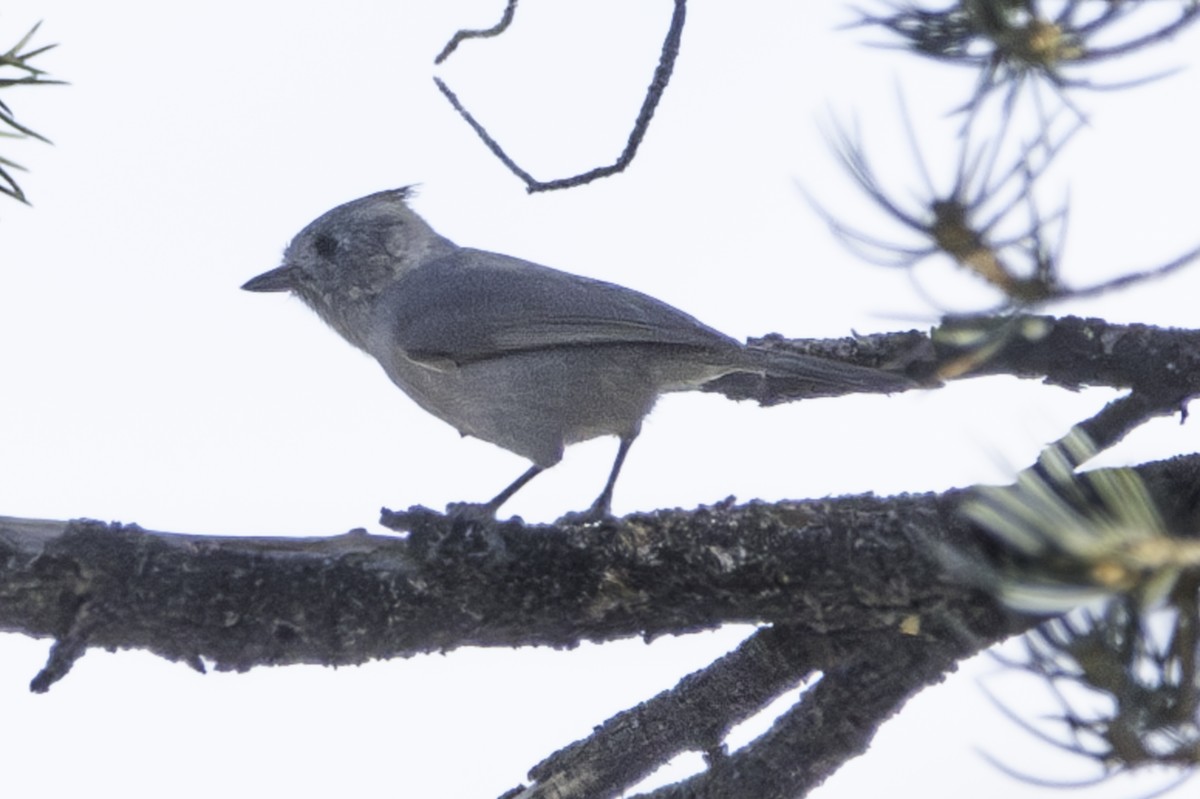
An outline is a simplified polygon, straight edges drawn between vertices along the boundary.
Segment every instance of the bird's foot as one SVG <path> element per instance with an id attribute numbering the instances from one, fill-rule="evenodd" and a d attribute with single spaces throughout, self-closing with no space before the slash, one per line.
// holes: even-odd
<path id="1" fill-rule="evenodd" d="M 445 515 L 457 520 L 483 522 L 494 522 L 497 506 L 491 502 L 482 503 L 460 502 L 453 502 L 446 505 Z"/>

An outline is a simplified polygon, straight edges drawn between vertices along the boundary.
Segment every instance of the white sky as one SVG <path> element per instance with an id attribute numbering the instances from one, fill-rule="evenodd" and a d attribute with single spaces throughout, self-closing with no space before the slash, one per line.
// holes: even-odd
<path id="1" fill-rule="evenodd" d="M 431 82 L 438 73 L 527 169 L 545 179 L 608 162 L 619 152 L 654 65 L 672 3 L 522 1 L 515 26 L 499 40 L 468 42 L 440 69 L 431 60 L 456 28 L 492 25 L 503 2 L 203 3 L 9 1 L 0 18 L 0 46 L 8 47 L 37 19 L 46 20 L 37 41 L 62 45 L 39 62 L 71 86 L 6 91 L 1 99 L 57 146 L 0 141 L 0 152 L 31 169 L 19 177 L 35 207 L 0 201 L 0 514 L 52 518 L 90 517 L 185 533 L 316 535 L 374 526 L 378 507 L 488 499 L 527 466 L 518 457 L 458 435 L 399 395 L 375 364 L 347 346 L 295 300 L 238 291 L 244 280 L 275 265 L 289 237 L 326 208 L 375 190 L 420 182 L 417 209 L 449 238 L 636 287 L 676 304 L 730 335 L 830 336 L 931 325 L 939 310 L 921 299 L 908 275 L 863 264 L 841 247 L 803 199 L 798 183 L 884 236 L 819 136 L 819 123 L 858 116 L 874 163 L 904 192 L 921 189 L 897 116 L 898 85 L 923 136 L 951 155 L 957 122 L 940 116 L 963 98 L 971 76 L 860 45 L 881 35 L 833 28 L 851 18 L 843 3 L 693 3 L 675 76 L 632 171 L 582 189 L 529 197 L 452 111 Z M 637 640 L 575 650 L 467 651 L 337 670 L 295 667 L 205 677 L 141 653 L 90 653 L 46 696 L 26 692 L 50 643 L 0 635 L 0 746 L 11 796 L 117 791 L 128 797 L 225 795 L 493 797 L 513 786 L 545 755 L 726 651 L 746 629 L 641 644 Z M 616 513 L 718 501 L 930 490 L 1004 479 L 1115 394 L 996 380 L 976 380 L 922 395 L 818 401 L 767 410 L 698 394 L 667 398 L 648 421 L 616 489 Z M 1197 244 L 1196 69 L 1136 92 L 1076 95 L 1091 120 L 1055 173 L 1073 196 L 1066 279 L 1078 283 L 1164 261 Z M 976 756 L 979 747 L 1033 773 L 1062 780 L 1088 773 L 1050 753 L 991 709 L 975 680 L 998 669 L 985 661 L 916 700 L 878 735 L 874 748 L 812 795 L 821 799 L 918 792 L 925 797 L 1040 797 L 1050 792 L 1005 778 Z M 616 443 L 581 444 L 504 508 L 536 522 L 588 505 L 604 480 Z M 1200 276 L 1194 271 L 1114 297 L 1054 310 L 1193 327 Z M 1163 419 L 1105 456 L 1104 463 L 1135 462 L 1198 449 L 1197 428 Z M 1134 60 L 1104 74 L 1120 80 L 1184 62 L 1199 41 L 1194 32 L 1164 54 Z M 921 285 L 946 302 L 981 296 L 967 281 L 937 266 L 921 271 Z M 996 693 L 1029 697 L 1037 689 L 993 676 Z M 1121 784 L 1088 795 L 1128 796 L 1137 789 Z"/>

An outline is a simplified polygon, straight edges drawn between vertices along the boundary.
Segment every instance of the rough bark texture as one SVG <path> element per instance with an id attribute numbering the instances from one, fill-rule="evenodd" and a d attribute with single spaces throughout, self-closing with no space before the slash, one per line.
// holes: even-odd
<path id="1" fill-rule="evenodd" d="M 292 539 L 185 536 L 88 521 L 54 522 L 0 519 L 0 629 L 100 647 L 143 648 L 167 658 L 229 670 L 284 663 L 344 664 L 471 646 L 575 645 L 582 641 L 681 633 L 731 622 L 785 622 L 819 632 L 891 630 L 910 615 L 927 613 L 946 604 L 991 607 L 989 598 L 948 580 L 923 540 L 930 536 L 964 545 L 975 535 L 953 512 L 954 495 L 882 498 L 864 497 L 638 514 L 598 525 L 558 528 L 462 521 L 421 509 L 384 516 L 384 523 L 409 528 L 407 537 L 374 536 L 360 531 L 330 538 Z"/>
<path id="2" fill-rule="evenodd" d="M 0 629 L 55 639 L 48 662 L 31 687 L 46 691 L 89 647 L 144 649 L 200 669 L 244 670 L 255 666 L 294 663 L 347 664 L 471 646 L 572 645 L 582 642 L 677 634 L 739 621 L 763 626 L 739 648 L 544 760 L 509 797 L 586 797 L 616 795 L 682 750 L 704 751 L 711 767 L 702 774 L 654 793 L 657 797 L 781 797 L 802 795 L 866 747 L 879 725 L 921 688 L 941 680 L 958 661 L 1037 621 L 1005 610 L 983 587 L 987 568 L 1007 556 L 957 511 L 965 492 L 881 497 L 867 496 L 653 512 L 591 525 L 496 523 L 448 517 L 422 508 L 383 513 L 382 523 L 401 535 L 370 535 L 361 530 L 330 538 L 302 539 L 187 536 L 83 520 L 70 522 L 0 518 Z M 898 369 L 931 388 L 963 374 L 1007 373 L 1063 386 L 1104 385 L 1132 389 L 1079 427 L 1104 448 L 1148 418 L 1181 410 L 1200 387 L 1200 333 L 1069 318 L 1025 318 L 949 322 L 931 336 L 912 332 L 828 342 L 765 340 L 759 343 Z M 1196 529 L 1200 455 L 1138 467 L 1159 510 L 1175 529 Z M 721 747 L 727 730 L 800 682 L 820 677 L 763 737 L 731 755 Z M 812 389 L 769 380 L 730 377 L 710 388 L 772 404 L 812 395 Z"/>

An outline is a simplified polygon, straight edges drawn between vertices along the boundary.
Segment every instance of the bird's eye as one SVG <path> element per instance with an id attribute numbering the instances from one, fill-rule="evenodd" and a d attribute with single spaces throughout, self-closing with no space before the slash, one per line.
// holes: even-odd
<path id="1" fill-rule="evenodd" d="M 316 253 L 320 256 L 326 258 L 332 257 L 338 248 L 338 242 L 334 237 L 324 234 L 316 236 L 313 243 L 313 247 Z"/>

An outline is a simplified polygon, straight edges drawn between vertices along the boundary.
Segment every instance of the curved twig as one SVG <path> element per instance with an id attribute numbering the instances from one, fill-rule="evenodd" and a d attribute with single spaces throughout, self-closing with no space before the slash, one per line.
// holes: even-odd
<path id="1" fill-rule="evenodd" d="M 598 167 L 570 177 L 541 181 L 535 178 L 512 159 L 503 148 L 466 109 L 451 89 L 440 78 L 434 77 L 435 83 L 451 104 L 480 138 L 491 152 L 512 172 L 524 182 L 529 193 L 574 187 L 624 171 L 632 162 L 645 135 L 658 104 L 670 80 L 679 50 L 686 14 L 686 0 L 675 0 L 675 8 L 661 51 L 659 61 L 624 149 L 618 158 L 610 165 Z M 439 56 L 436 63 L 441 63 L 462 39 L 496 35 L 506 28 L 515 9 L 515 0 L 511 1 L 500 23 L 493 28 L 483 31 L 459 31 Z"/>

